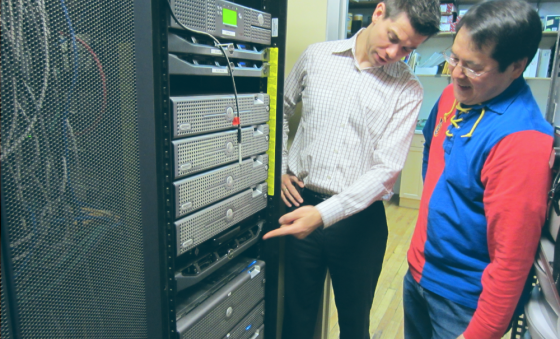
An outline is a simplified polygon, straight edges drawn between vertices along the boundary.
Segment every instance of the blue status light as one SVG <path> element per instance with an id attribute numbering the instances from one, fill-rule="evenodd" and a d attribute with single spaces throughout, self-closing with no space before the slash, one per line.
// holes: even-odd
<path id="1" fill-rule="evenodd" d="M 258 260 L 255 260 L 251 262 L 248 266 L 244 268 L 241 272 L 243 272 L 253 266 L 257 261 Z"/>
<path id="2" fill-rule="evenodd" d="M 246 327 L 246 331 L 250 330 L 252 326 L 253 325 L 249 325 Z"/>

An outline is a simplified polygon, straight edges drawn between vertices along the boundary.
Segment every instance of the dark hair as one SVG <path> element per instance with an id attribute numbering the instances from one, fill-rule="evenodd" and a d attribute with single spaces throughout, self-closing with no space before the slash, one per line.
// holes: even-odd
<path id="1" fill-rule="evenodd" d="M 527 58 L 527 66 L 531 62 L 536 53 L 542 37 L 542 25 L 538 13 L 527 2 L 520 0 L 498 0 L 479 3 L 473 6 L 459 22 L 457 26 L 457 32 L 464 27 L 468 30 L 471 38 L 476 46 L 480 50 L 485 46 L 495 45 L 491 57 L 498 62 L 500 72 L 504 71 L 514 62 Z"/>
<path id="2" fill-rule="evenodd" d="M 384 18 L 389 18 L 394 19 L 403 12 L 407 15 L 412 27 L 418 34 L 429 37 L 438 33 L 441 15 L 439 5 L 439 1 L 435 0 L 385 0 L 385 14 Z"/>

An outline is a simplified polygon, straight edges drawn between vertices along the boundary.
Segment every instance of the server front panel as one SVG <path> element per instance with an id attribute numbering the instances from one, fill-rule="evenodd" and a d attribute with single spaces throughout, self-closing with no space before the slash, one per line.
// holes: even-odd
<path id="1" fill-rule="evenodd" d="M 257 1 L 244 4 L 218 0 L 172 0 L 163 27 L 162 49 L 167 52 L 162 58 L 166 92 L 164 98 L 164 141 L 167 213 L 168 251 L 171 308 L 170 321 L 178 338 L 247 338 L 264 336 L 265 263 L 261 258 L 263 229 L 270 218 L 267 214 L 271 179 L 270 163 L 275 163 L 276 117 L 277 96 L 269 92 L 271 80 L 277 77 L 277 51 L 271 49 L 272 16 L 259 8 L 252 8 Z"/>

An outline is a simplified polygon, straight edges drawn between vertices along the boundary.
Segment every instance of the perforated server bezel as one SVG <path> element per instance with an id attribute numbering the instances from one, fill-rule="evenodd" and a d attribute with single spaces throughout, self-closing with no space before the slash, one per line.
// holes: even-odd
<path id="1" fill-rule="evenodd" d="M 179 138 L 222 130 L 234 127 L 232 123 L 237 114 L 235 99 L 235 95 L 212 95 L 208 96 L 197 96 L 171 97 L 173 112 L 174 138 Z M 269 120 L 269 111 L 270 99 L 268 94 L 258 93 L 253 94 L 239 94 L 238 98 L 240 113 L 240 121 L 242 126 L 256 125 L 264 123 Z"/>
<path id="2" fill-rule="evenodd" d="M 230 2 L 221 0 L 172 0 L 171 5 L 178 19 L 188 27 L 209 33 L 217 37 L 225 38 L 233 40 L 250 42 L 268 45 L 271 43 L 271 14 L 253 9 Z M 223 10 L 228 10 L 236 12 L 237 18 L 236 24 L 224 23 L 223 16 Z M 172 28 L 182 29 L 172 18 L 170 22 Z"/>
<path id="3" fill-rule="evenodd" d="M 265 266 L 265 262 L 257 260 L 255 264 L 248 269 L 242 272 L 195 308 L 182 317 L 178 313 L 177 329 L 181 339 L 194 338 L 220 338 L 224 336 L 237 324 L 264 298 Z M 213 287 L 208 286 L 209 290 Z"/>
<path id="4" fill-rule="evenodd" d="M 261 338 L 265 335 L 262 333 L 264 324 L 265 305 L 265 301 L 263 300 L 251 311 L 247 315 L 244 319 L 239 322 L 223 339 L 246 339 Z M 257 338 L 252 336 L 257 335 Z"/>
<path id="5" fill-rule="evenodd" d="M 195 173 L 229 163 L 233 162 L 239 159 L 238 130 L 227 131 L 192 137 L 173 141 L 173 145 L 175 165 L 175 178 L 180 178 Z M 266 152 L 268 150 L 269 130 L 269 126 L 265 124 L 261 125 L 242 128 L 242 141 L 241 156 L 244 158 Z"/>
<path id="6" fill-rule="evenodd" d="M 265 154 L 245 159 L 241 164 L 237 163 L 206 172 L 174 182 L 175 197 L 176 205 L 176 218 L 178 218 L 224 198 L 234 194 L 242 190 L 258 184 L 266 180 L 268 175 L 268 155 Z"/>
<path id="7" fill-rule="evenodd" d="M 262 183 L 252 189 L 248 189 L 225 200 L 210 206 L 185 218 L 175 222 L 175 226 L 177 234 L 177 256 L 195 247 L 214 236 L 238 223 L 261 210 L 265 208 L 267 203 L 267 183 Z"/>

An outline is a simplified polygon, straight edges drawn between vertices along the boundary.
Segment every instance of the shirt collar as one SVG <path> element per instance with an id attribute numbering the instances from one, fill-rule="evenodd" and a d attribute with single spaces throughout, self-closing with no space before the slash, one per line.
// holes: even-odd
<path id="1" fill-rule="evenodd" d="M 356 58 L 356 50 L 357 36 L 367 28 L 362 28 L 349 39 L 339 40 L 339 44 L 334 48 L 333 53 L 343 53 L 351 50 L 352 56 L 354 60 L 356 67 L 362 70 L 371 70 L 382 69 L 384 72 L 393 77 L 397 77 L 400 75 L 398 62 L 393 63 L 385 65 L 378 67 L 371 67 L 364 69 L 359 68 L 358 62 Z"/>
<path id="2" fill-rule="evenodd" d="M 522 90 L 527 86 L 525 79 L 521 76 L 512 82 L 509 87 L 500 94 L 492 99 L 486 102 L 486 103 L 469 106 L 465 105 L 462 107 L 469 107 L 475 109 L 487 108 L 492 111 L 499 114 L 503 114 L 509 107 L 512 103 L 518 96 Z"/>

